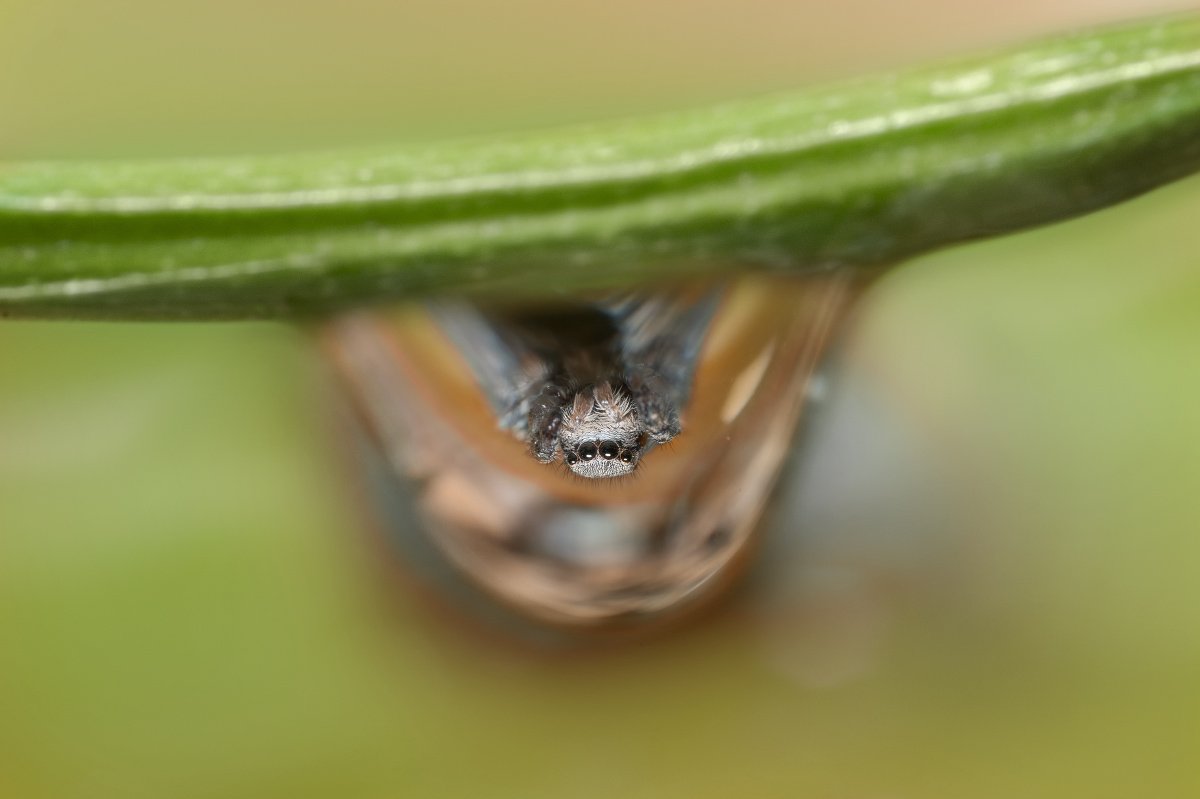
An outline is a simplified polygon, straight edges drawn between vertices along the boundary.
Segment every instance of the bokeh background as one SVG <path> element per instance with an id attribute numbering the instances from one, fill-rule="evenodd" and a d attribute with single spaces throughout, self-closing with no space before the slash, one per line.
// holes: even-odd
<path id="1" fill-rule="evenodd" d="M 1192 179 L 1087 218 L 917 258 L 873 285 L 849 323 L 771 523 L 763 561 L 737 596 L 711 619 L 665 638 L 615 650 L 539 653 L 459 616 L 384 565 L 347 471 L 335 389 L 308 332 L 281 324 L 0 323 L 0 797 L 798 797 L 1196 796 L 1200 791 L 1200 220 L 1200 181 Z M 0 0 L 0 159 L 106 157 L 269 151 L 475 133 L 670 108 L 965 53 L 1064 28 L 1194 5 L 1146 0 L 830 2 L 640 0 L 284 3 Z"/>

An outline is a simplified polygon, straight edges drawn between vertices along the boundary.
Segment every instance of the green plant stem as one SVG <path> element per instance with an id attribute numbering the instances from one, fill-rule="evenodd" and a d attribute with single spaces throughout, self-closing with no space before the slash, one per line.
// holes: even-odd
<path id="1" fill-rule="evenodd" d="M 0 313 L 14 317 L 229 318 L 315 315 L 353 304 L 444 293 L 530 295 L 632 285 L 747 268 L 802 271 L 849 265 L 867 269 L 948 243 L 1020 229 L 1112 204 L 1200 168 L 1200 18 L 1190 15 L 1061 38 L 980 60 L 686 112 L 533 134 L 398 148 L 300 155 L 118 163 L 19 163 L 0 165 Z"/>

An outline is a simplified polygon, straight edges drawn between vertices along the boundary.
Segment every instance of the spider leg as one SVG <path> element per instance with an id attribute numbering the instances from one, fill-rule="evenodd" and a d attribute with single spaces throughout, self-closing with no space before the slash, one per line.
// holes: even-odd
<path id="1" fill-rule="evenodd" d="M 560 376 L 547 379 L 530 402 L 527 427 L 527 438 L 531 452 L 540 463 L 549 463 L 553 461 L 559 446 L 558 436 L 562 421 L 563 411 L 569 401 L 571 394 L 564 378 Z"/>
<path id="2" fill-rule="evenodd" d="M 633 402 L 637 409 L 644 429 L 651 441 L 658 444 L 666 443 L 678 435 L 681 430 L 680 414 L 666 380 L 659 374 L 648 366 L 640 364 L 627 369 L 626 380 Z"/>

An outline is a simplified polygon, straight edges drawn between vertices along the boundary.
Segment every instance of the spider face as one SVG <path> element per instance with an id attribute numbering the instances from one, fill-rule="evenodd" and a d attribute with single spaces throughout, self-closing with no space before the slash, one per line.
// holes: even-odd
<path id="1" fill-rule="evenodd" d="M 606 381 L 595 386 L 589 386 L 579 390 L 568 407 L 564 408 L 558 430 L 558 442 L 563 454 L 563 461 L 573 473 L 586 478 L 608 478 L 626 475 L 635 470 L 640 455 L 643 432 L 638 411 L 622 389 Z"/>

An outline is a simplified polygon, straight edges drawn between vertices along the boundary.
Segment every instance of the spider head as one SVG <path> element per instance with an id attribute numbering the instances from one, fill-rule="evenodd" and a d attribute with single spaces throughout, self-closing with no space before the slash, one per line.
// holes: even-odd
<path id="1" fill-rule="evenodd" d="M 624 476 L 634 471 L 640 458 L 643 435 L 637 410 L 621 390 L 606 383 L 593 387 L 586 387 L 577 392 L 570 406 L 564 410 L 558 436 L 565 463 L 573 473 L 586 478 L 608 478 Z"/>

